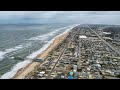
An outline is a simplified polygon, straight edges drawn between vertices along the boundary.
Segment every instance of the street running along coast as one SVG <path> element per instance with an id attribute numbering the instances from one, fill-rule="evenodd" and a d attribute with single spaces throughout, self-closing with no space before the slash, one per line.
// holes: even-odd
<path id="1" fill-rule="evenodd" d="M 75 27 L 77 26 L 75 26 L 71 28 L 67 31 L 67 30 L 61 35 L 60 35 L 54 39 L 52 44 L 50 44 L 46 50 L 41 54 L 37 55 L 36 58 L 39 58 L 45 60 L 47 57 L 53 50 L 54 49 L 64 41 L 69 34 L 70 31 Z M 27 75 L 33 71 L 38 67 L 40 67 L 42 63 L 40 62 L 35 62 L 34 60 L 24 68 L 20 69 L 12 78 L 13 79 L 24 79 Z"/>

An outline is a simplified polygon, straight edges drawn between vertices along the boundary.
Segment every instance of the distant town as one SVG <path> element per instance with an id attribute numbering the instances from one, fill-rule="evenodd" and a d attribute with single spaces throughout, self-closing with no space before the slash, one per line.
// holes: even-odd
<path id="1" fill-rule="evenodd" d="M 41 59 L 41 55 L 35 58 L 33 62 L 25 68 L 17 73 L 13 78 L 17 78 L 17 79 L 21 78 L 28 79 L 119 79 L 120 77 L 120 27 L 119 25 L 113 26 L 115 25 L 109 25 L 89 24 L 82 24 L 75 27 L 65 36 L 59 37 L 59 42 L 61 39 L 61 42 L 51 49 L 49 53 L 47 53 L 46 57 L 42 58 Z M 30 69 L 33 65 L 34 67 L 31 71 L 27 69 L 29 68 Z M 26 73 L 25 71 L 30 71 Z M 49 48 L 52 47 L 51 45 Z"/>

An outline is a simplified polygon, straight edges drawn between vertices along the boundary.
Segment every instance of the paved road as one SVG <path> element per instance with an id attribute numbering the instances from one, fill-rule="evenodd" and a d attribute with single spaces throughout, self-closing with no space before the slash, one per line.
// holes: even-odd
<path id="1" fill-rule="evenodd" d="M 62 52 L 59 56 L 57 61 L 52 69 L 48 75 L 46 79 L 50 79 L 49 78 L 51 74 L 54 70 L 58 62 L 61 58 L 65 51 L 67 47 L 67 45 L 66 45 Z"/>
<path id="2" fill-rule="evenodd" d="M 103 42 L 108 46 L 120 56 L 120 52 L 117 50 L 111 45 L 103 39 L 101 39 L 103 38 L 99 35 L 92 29 L 87 25 L 85 26 L 87 27 L 98 36 L 99 39 L 103 41 L 101 42 Z"/>

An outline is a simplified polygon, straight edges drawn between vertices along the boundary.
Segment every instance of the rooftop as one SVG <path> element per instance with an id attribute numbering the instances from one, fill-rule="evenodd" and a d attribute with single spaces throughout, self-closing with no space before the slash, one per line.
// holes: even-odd
<path id="1" fill-rule="evenodd" d="M 84 35 L 80 35 L 79 38 L 88 38 Z"/>
<path id="2" fill-rule="evenodd" d="M 111 32 L 102 32 L 105 34 L 111 34 Z"/>

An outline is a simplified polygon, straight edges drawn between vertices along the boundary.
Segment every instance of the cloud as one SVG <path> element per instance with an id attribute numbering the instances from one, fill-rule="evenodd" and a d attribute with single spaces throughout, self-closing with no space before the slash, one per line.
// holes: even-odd
<path id="1" fill-rule="evenodd" d="M 0 23 L 94 23 L 111 24 L 120 24 L 120 11 L 0 11 Z"/>

